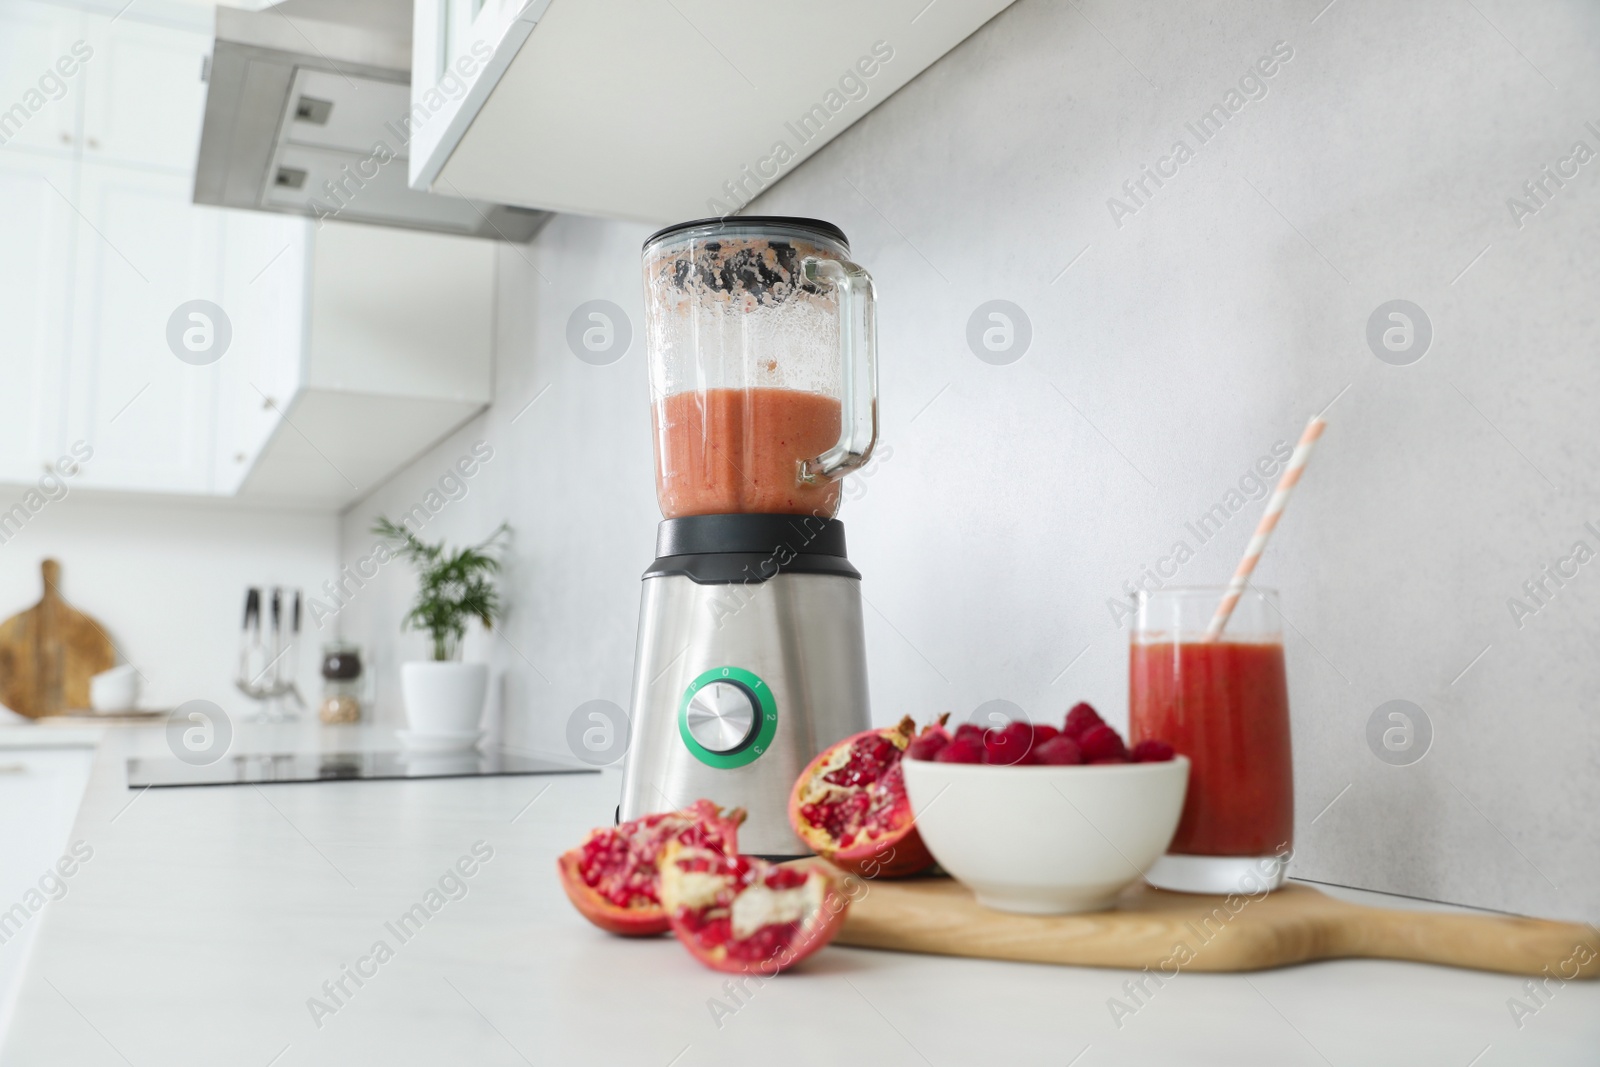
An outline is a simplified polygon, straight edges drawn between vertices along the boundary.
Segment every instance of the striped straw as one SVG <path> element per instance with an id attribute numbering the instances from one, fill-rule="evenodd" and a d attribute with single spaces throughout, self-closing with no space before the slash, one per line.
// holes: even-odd
<path id="1" fill-rule="evenodd" d="M 1206 641 L 1214 641 L 1219 638 L 1238 602 L 1284 509 L 1290 493 L 1298 483 L 1313 447 L 1327 425 L 1319 416 L 1314 416 L 1307 425 L 1293 452 L 1283 473 L 1268 502 L 1264 513 L 1208 627 Z"/>

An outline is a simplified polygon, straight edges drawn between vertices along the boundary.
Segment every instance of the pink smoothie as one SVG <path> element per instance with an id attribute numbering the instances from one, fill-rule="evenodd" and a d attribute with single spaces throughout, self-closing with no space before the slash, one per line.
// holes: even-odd
<path id="1" fill-rule="evenodd" d="M 840 483 L 827 479 L 803 484 L 799 479 L 799 465 L 836 445 L 841 433 L 841 406 L 839 400 L 820 394 L 780 388 L 716 389 L 675 393 L 656 405 L 653 414 L 656 445 L 658 498 L 664 518 L 729 513 L 807 514 L 830 519 L 838 509 Z"/>

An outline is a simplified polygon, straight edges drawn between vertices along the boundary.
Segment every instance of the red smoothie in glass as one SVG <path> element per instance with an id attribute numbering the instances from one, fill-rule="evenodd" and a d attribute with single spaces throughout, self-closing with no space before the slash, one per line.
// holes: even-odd
<path id="1" fill-rule="evenodd" d="M 833 397 L 797 390 L 763 387 L 744 389 L 718 388 L 672 394 L 654 407 L 653 420 L 656 439 L 658 500 L 664 517 L 733 513 L 804 514 L 830 518 L 837 512 L 840 484 L 828 478 L 805 484 L 799 481 L 799 463 L 817 457 L 838 443 L 841 431 L 841 403 Z"/>
<path id="2" fill-rule="evenodd" d="M 1130 734 L 1134 743 L 1147 739 L 1164 739 L 1192 762 L 1184 810 L 1169 853 L 1208 856 L 1268 856 L 1292 844 L 1293 794 L 1287 687 L 1281 642 L 1133 642 L 1130 646 Z"/>

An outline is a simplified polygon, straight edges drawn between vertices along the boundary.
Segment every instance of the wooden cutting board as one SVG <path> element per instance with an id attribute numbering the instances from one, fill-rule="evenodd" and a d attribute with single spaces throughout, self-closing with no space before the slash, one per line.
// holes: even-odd
<path id="1" fill-rule="evenodd" d="M 1115 910 L 1066 916 L 1027 916 L 995 911 L 979 905 L 970 891 L 948 877 L 897 881 L 851 882 L 855 899 L 835 943 L 877 949 L 1058 964 L 1151 970 L 1168 976 L 1183 971 L 1249 971 L 1309 961 L 1350 957 L 1406 960 L 1523 975 L 1540 975 L 1544 967 L 1559 978 L 1600 977 L 1600 931 L 1581 924 L 1474 914 L 1379 909 L 1339 901 L 1307 886 L 1292 883 L 1258 900 L 1172 893 L 1140 885 L 1125 892 Z"/>
<path id="2" fill-rule="evenodd" d="M 60 595 L 60 563 L 48 558 L 41 563 L 44 588 L 40 603 L 0 623 L 0 704 L 31 719 L 89 706 L 89 677 L 115 665 L 115 651 L 99 622 L 71 607 Z"/>

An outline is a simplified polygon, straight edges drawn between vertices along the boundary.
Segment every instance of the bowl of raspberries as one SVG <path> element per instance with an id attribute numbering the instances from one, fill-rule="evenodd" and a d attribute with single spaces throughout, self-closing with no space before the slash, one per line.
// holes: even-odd
<path id="1" fill-rule="evenodd" d="M 1061 726 L 1016 721 L 989 729 L 969 723 L 948 731 L 942 723 L 929 726 L 911 742 L 901 763 L 907 792 L 922 840 L 945 871 L 974 891 L 980 904 L 1000 910 L 1037 914 L 1058 914 L 1106 909 L 1166 851 L 1181 816 L 1190 762 L 1162 740 L 1145 740 L 1132 747 L 1087 702 L 1071 708 Z"/>

